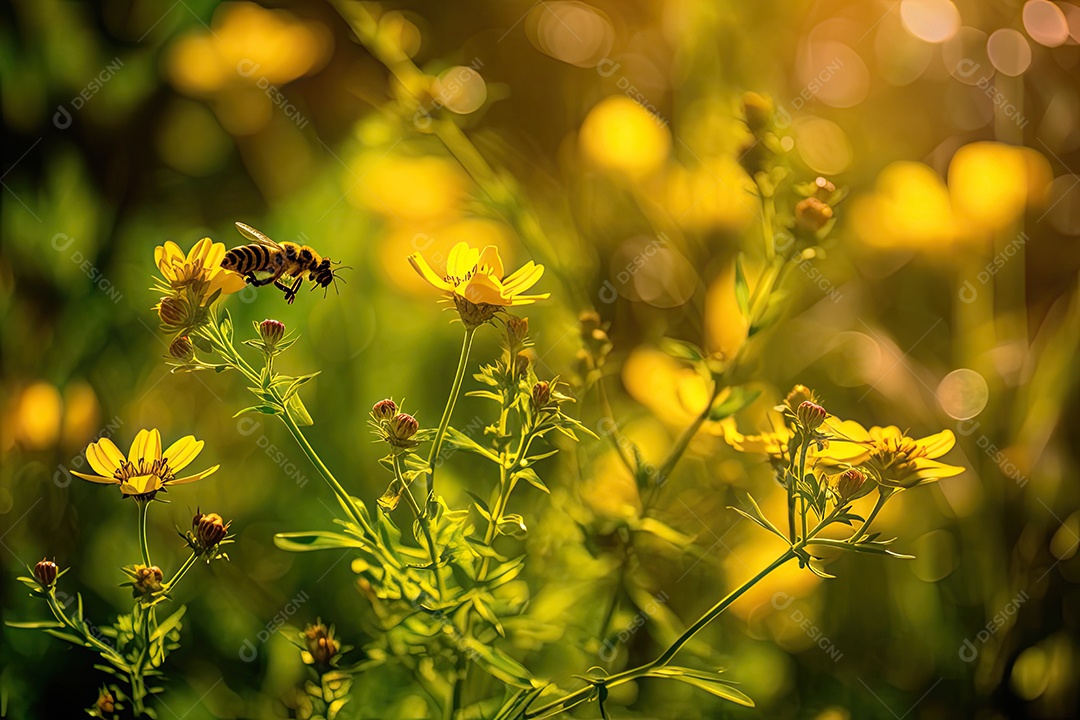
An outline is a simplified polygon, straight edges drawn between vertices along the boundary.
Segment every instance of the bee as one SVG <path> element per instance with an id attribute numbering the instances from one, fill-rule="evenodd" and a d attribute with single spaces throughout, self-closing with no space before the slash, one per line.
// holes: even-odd
<path id="1" fill-rule="evenodd" d="M 308 246 L 290 242 L 278 243 L 253 227 L 237 221 L 235 226 L 242 235 L 251 240 L 251 244 L 234 247 L 226 253 L 221 263 L 221 267 L 241 274 L 254 288 L 273 284 L 284 292 L 287 303 L 292 304 L 303 283 L 305 272 L 308 280 L 313 282 L 312 290 L 319 286 L 326 288 L 340 280 L 333 266 L 341 265 L 321 256 Z M 282 278 L 292 279 L 291 285 L 283 282 Z M 264 277 L 258 277 L 255 273 L 260 273 Z"/>

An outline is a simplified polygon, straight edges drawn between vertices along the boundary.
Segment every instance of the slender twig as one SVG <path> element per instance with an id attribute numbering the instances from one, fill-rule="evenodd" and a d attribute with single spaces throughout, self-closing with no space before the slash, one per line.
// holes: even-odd
<path id="1" fill-rule="evenodd" d="M 476 327 L 466 327 L 463 343 L 453 384 L 428 457 L 428 505 L 435 501 L 435 473 L 441 448 L 460 390 L 467 366 Z M 428 508 L 424 508 L 425 514 Z"/>

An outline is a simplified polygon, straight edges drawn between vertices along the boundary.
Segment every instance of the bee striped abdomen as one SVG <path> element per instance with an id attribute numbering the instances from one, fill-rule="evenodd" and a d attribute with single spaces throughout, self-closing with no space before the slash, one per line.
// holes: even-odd
<path id="1" fill-rule="evenodd" d="M 258 245 L 251 244 L 236 247 L 229 250 L 223 259 L 222 267 L 229 269 L 241 274 L 247 274 L 255 272 L 268 270 L 271 263 L 271 254 L 268 249 Z"/>

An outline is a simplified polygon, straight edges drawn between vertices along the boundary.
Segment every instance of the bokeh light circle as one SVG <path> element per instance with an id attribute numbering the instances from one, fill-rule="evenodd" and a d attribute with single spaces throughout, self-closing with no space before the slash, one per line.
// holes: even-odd
<path id="1" fill-rule="evenodd" d="M 1007 28 L 997 30 L 991 34 L 987 42 L 987 53 L 993 66 L 1000 72 L 1006 75 L 1015 77 L 1024 73 L 1030 65 L 1032 57 L 1030 45 L 1024 36 L 1019 31 Z"/>
<path id="2" fill-rule="evenodd" d="M 827 176 L 840 174 L 850 166 L 853 158 L 853 150 L 847 135 L 839 125 L 827 119 L 816 117 L 808 117 L 797 120 L 793 128 L 796 144 L 800 157 L 812 170 Z"/>
<path id="3" fill-rule="evenodd" d="M 464 66 L 454 66 L 440 73 L 432 87 L 432 92 L 442 105 L 451 111 L 458 114 L 468 114 L 474 112 L 483 106 L 487 98 L 487 86 L 482 77 L 472 68 Z"/>
<path id="4" fill-rule="evenodd" d="M 981 374 L 971 369 L 961 368 L 951 372 L 942 379 L 936 391 L 938 402 L 944 412 L 951 417 L 958 420 L 965 420 L 975 417 L 985 408 L 989 398 L 988 384 Z"/>
<path id="5" fill-rule="evenodd" d="M 1065 43 L 1069 37 L 1069 25 L 1065 15 L 1061 8 L 1048 0 L 1029 0 L 1025 3 L 1022 13 L 1024 27 L 1032 39 L 1042 45 L 1049 47 L 1056 47 Z"/>
<path id="6" fill-rule="evenodd" d="M 942 43 L 954 36 L 960 26 L 960 14 L 954 3 L 949 0 L 901 0 L 900 13 L 904 27 L 915 37 L 930 43 Z"/>

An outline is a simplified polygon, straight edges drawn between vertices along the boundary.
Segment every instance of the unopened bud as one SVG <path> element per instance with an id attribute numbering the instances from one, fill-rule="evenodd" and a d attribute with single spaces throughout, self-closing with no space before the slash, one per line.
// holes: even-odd
<path id="1" fill-rule="evenodd" d="M 510 339 L 519 344 L 525 341 L 528 335 L 529 329 L 529 321 L 527 317 L 509 316 L 506 321 L 506 325 Z"/>
<path id="2" fill-rule="evenodd" d="M 833 209 L 826 203 L 816 197 L 811 197 L 801 200 L 796 206 L 795 211 L 796 221 L 799 226 L 812 232 L 817 232 L 825 226 L 833 216 Z"/>
<path id="3" fill-rule="evenodd" d="M 837 480 L 836 490 L 842 499 L 847 499 L 853 497 L 862 487 L 867 477 L 858 469 L 852 468 L 841 474 Z"/>
<path id="4" fill-rule="evenodd" d="M 550 384 L 546 381 L 540 381 L 533 385 L 531 394 L 532 402 L 534 409 L 539 410 L 546 408 L 551 400 L 551 391 Z"/>
<path id="5" fill-rule="evenodd" d="M 116 708 L 115 697 L 106 689 L 101 689 L 99 692 L 99 696 L 95 704 L 97 710 L 104 715 L 108 715 L 114 713 Z"/>
<path id="6" fill-rule="evenodd" d="M 194 357 L 194 347 L 189 337 L 185 335 L 174 338 L 169 347 L 169 354 L 176 359 L 185 361 L 190 360 Z"/>
<path id="7" fill-rule="evenodd" d="M 304 638 L 307 651 L 313 663 L 320 666 L 329 666 L 332 660 L 338 652 L 340 646 L 333 637 L 332 630 L 328 630 L 326 626 L 320 621 L 313 625 L 308 625 L 304 631 Z"/>
<path id="8" fill-rule="evenodd" d="M 271 319 L 267 319 L 259 323 L 258 327 L 260 335 L 266 349 L 272 351 L 285 335 L 286 328 L 284 324 L 279 321 Z"/>
<path id="9" fill-rule="evenodd" d="M 399 445 L 412 446 L 410 439 L 418 431 L 419 427 L 418 421 L 411 415 L 404 413 L 399 413 L 389 422 L 388 433 L 388 438 L 391 444 Z"/>
<path id="10" fill-rule="evenodd" d="M 388 398 L 376 403 L 373 407 L 371 413 L 375 420 L 380 421 L 388 421 L 394 418 L 398 411 L 398 407 L 392 399 Z"/>
<path id="11" fill-rule="evenodd" d="M 135 565 L 134 570 L 135 576 L 133 586 L 134 590 L 137 595 L 147 595 L 161 590 L 162 586 L 163 574 L 159 567 L 153 566 Z"/>
<path id="12" fill-rule="evenodd" d="M 799 421 L 803 428 L 808 431 L 812 431 L 819 427 L 826 420 L 827 413 L 825 409 L 819 405 L 809 401 L 804 401 L 798 407 L 796 414 Z"/>
<path id="13" fill-rule="evenodd" d="M 58 572 L 58 567 L 54 562 L 44 559 L 37 563 L 33 571 L 34 576 L 37 581 L 43 588 L 47 590 L 52 587 L 56 580 Z"/>
<path id="14" fill-rule="evenodd" d="M 515 356 L 514 363 L 514 372 L 516 377 L 525 377 L 532 362 L 529 352 L 521 351 Z"/>
<path id="15" fill-rule="evenodd" d="M 179 298 L 171 297 L 164 297 L 159 303 L 157 307 L 159 318 L 165 327 L 180 328 L 185 326 L 189 318 L 189 314 L 187 305 L 185 301 Z"/>
<path id="16" fill-rule="evenodd" d="M 224 522 L 221 516 L 215 513 L 203 514 L 198 512 L 193 519 L 192 525 L 198 550 L 204 553 L 209 553 L 225 538 L 228 532 L 229 523 Z"/>

